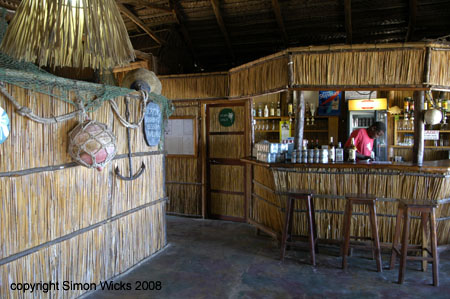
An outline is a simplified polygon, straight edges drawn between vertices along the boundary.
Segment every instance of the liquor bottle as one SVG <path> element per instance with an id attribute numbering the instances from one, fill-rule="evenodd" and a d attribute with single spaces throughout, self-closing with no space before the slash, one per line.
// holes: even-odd
<path id="1" fill-rule="evenodd" d="M 281 116 L 281 108 L 280 99 L 279 101 L 278 99 L 277 104 L 276 116 Z"/>
<path id="2" fill-rule="evenodd" d="M 407 98 L 409 99 L 409 109 L 411 114 L 415 113 L 414 112 L 414 101 L 411 97 Z"/>
<path id="3" fill-rule="evenodd" d="M 428 110 L 428 101 L 426 100 L 424 101 L 424 105 L 423 109 L 424 111 Z"/>
<path id="4" fill-rule="evenodd" d="M 268 117 L 269 115 L 269 110 L 267 104 L 266 104 L 264 108 L 264 117 Z"/>
<path id="5" fill-rule="evenodd" d="M 288 114 L 290 117 L 293 116 L 293 105 L 292 103 L 288 103 Z"/>
<path id="6" fill-rule="evenodd" d="M 259 103 L 258 106 L 258 114 L 257 112 L 258 117 L 263 117 L 263 112 L 262 103 Z"/>
<path id="7" fill-rule="evenodd" d="M 333 141 L 333 137 L 330 137 L 330 141 L 328 149 L 328 158 L 330 163 L 336 162 L 335 161 L 335 147 Z"/>
<path id="8" fill-rule="evenodd" d="M 354 142 L 354 138 L 351 139 L 351 144 L 348 151 L 349 152 L 348 161 L 349 162 L 356 162 L 356 152 L 357 150 Z"/>
<path id="9" fill-rule="evenodd" d="M 335 151 L 335 158 L 336 162 L 343 162 L 344 160 L 344 148 L 343 150 L 341 142 L 338 142 L 338 146 Z"/>
<path id="10" fill-rule="evenodd" d="M 407 115 L 405 114 L 409 113 L 409 101 L 408 97 L 405 97 L 404 100 L 404 114 Z"/>
<path id="11" fill-rule="evenodd" d="M 308 141 L 308 149 L 314 149 L 314 142 L 312 139 L 309 143 Z"/>
<path id="12" fill-rule="evenodd" d="M 314 149 L 319 149 L 320 148 L 319 141 L 317 138 L 314 146 Z"/>
<path id="13" fill-rule="evenodd" d="M 274 102 L 271 102 L 270 107 L 270 115 L 271 117 L 275 116 L 275 106 Z"/>

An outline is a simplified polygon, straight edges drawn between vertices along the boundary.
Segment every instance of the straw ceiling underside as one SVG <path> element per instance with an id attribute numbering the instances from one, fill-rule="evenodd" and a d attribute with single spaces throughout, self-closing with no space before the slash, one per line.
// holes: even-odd
<path id="1" fill-rule="evenodd" d="M 291 173 L 275 171 L 273 175 L 266 168 L 255 167 L 255 180 L 273 190 L 276 182 L 279 187 L 277 191 L 308 189 L 322 195 L 339 196 L 349 193 L 367 192 L 380 197 L 391 198 L 408 198 L 421 200 L 428 198 L 434 199 L 450 197 L 449 179 L 412 176 L 389 175 L 389 171 L 374 170 L 372 174 L 364 176 L 360 174 L 349 173 L 344 170 L 329 170 L 329 174 L 313 173 L 321 170 L 316 168 L 304 169 L 309 173 Z M 284 215 L 279 208 L 285 208 L 285 198 L 277 196 L 272 192 L 255 183 L 254 192 L 257 196 L 252 198 L 251 218 L 281 233 Z M 316 221 L 318 226 L 319 238 L 340 239 L 342 235 L 342 219 L 345 203 L 344 199 L 328 198 L 315 198 Z M 381 242 L 392 242 L 393 230 L 395 226 L 395 216 L 397 212 L 397 204 L 393 202 L 380 200 L 377 204 L 377 211 Z M 355 216 L 352 225 L 352 236 L 370 236 L 370 228 L 367 216 Z M 439 244 L 450 244 L 450 224 L 448 220 L 438 221 L 438 238 Z M 305 235 L 307 227 L 305 213 L 297 213 L 294 219 L 295 234 Z M 417 244 L 421 239 L 420 221 L 412 220 L 411 241 Z M 450 216 L 450 204 L 441 204 L 437 210 L 437 218 Z M 354 212 L 369 213 L 365 208 L 355 207 Z M 306 208 L 302 203 L 297 203 L 296 209 L 302 210 Z M 430 185 L 428 189 L 423 188 L 426 184 Z"/>

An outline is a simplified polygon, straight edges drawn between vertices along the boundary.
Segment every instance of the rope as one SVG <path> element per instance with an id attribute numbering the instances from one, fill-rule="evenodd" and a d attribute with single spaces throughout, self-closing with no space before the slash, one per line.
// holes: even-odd
<path id="1" fill-rule="evenodd" d="M 1 82 L 0 87 L 0 92 L 16 107 L 16 112 L 20 115 L 25 116 L 36 122 L 44 124 L 51 124 L 55 123 L 62 122 L 72 119 L 82 112 L 82 110 L 77 110 L 73 112 L 66 114 L 49 118 L 41 117 L 34 114 L 31 109 L 25 106 L 21 106 L 8 92 L 4 86 L 4 82 Z"/>
<path id="2" fill-rule="evenodd" d="M 141 101 L 140 102 L 141 115 L 139 118 L 137 122 L 133 123 L 128 121 L 120 114 L 118 105 L 117 104 L 114 99 L 110 99 L 109 102 L 113 111 L 119 119 L 123 126 L 127 128 L 135 129 L 139 128 L 144 118 L 145 114 L 146 107 L 148 100 L 148 93 L 144 90 L 140 90 L 142 96 L 137 99 Z M 130 97 L 126 96 L 128 101 Z"/>

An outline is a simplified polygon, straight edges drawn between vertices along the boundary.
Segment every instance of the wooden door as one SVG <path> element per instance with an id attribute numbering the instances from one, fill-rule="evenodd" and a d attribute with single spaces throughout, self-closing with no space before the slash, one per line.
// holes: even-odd
<path id="1" fill-rule="evenodd" d="M 214 104 L 209 104 L 206 108 L 206 169 L 207 173 L 206 178 L 207 191 L 206 193 L 207 213 L 210 218 L 213 218 L 236 221 L 246 221 L 246 209 L 247 211 L 245 196 L 246 187 L 245 166 L 239 159 L 248 155 L 248 144 L 247 135 L 249 125 L 247 111 L 245 102 L 236 102 L 238 103 Z M 220 122 L 219 117 L 230 114 L 230 110 L 234 116 L 234 120 L 233 124 Z"/>

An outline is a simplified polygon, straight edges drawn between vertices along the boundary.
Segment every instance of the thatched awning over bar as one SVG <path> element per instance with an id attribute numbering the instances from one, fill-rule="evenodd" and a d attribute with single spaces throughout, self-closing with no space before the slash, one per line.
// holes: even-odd
<path id="1" fill-rule="evenodd" d="M 224 97 L 232 99 L 251 96 L 255 96 L 283 90 L 288 88 L 310 90 L 356 90 L 360 89 L 385 90 L 441 90 L 450 91 L 450 45 L 423 42 L 413 43 L 313 46 L 288 49 L 232 69 L 228 72 L 218 73 L 165 76 L 160 77 L 163 85 L 163 94 L 170 99 L 209 99 L 215 97 Z"/>

